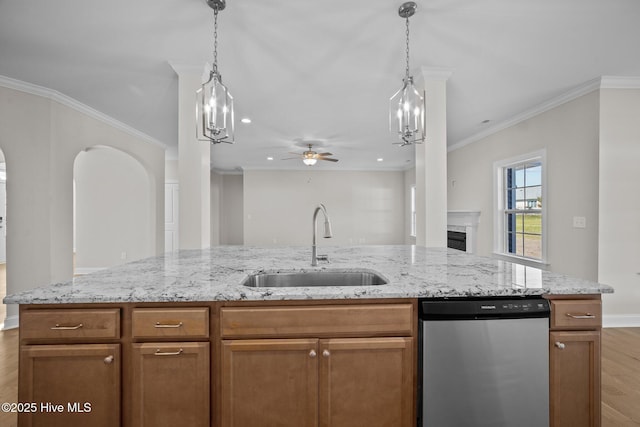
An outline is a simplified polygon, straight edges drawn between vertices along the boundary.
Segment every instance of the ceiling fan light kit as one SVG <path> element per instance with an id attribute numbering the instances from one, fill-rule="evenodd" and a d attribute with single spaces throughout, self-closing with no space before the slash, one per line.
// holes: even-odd
<path id="1" fill-rule="evenodd" d="M 417 8 L 416 2 L 405 2 L 400 7 L 398 11 L 399 16 L 405 19 L 406 25 L 406 60 L 405 75 L 402 88 L 395 93 L 389 100 L 389 127 L 390 131 L 398 136 L 399 142 L 393 143 L 401 146 L 405 146 L 424 142 L 425 138 L 425 101 L 424 90 L 422 94 L 414 87 L 413 77 L 410 75 L 409 58 L 409 17 L 413 16 Z"/>
<path id="2" fill-rule="evenodd" d="M 218 13 L 226 7 L 225 0 L 207 0 L 207 4 L 214 10 L 214 38 L 213 65 L 206 64 L 202 87 L 196 91 L 196 116 L 197 124 L 196 135 L 198 140 L 207 141 L 213 144 L 222 143 L 234 143 L 234 116 L 233 97 L 222 81 L 217 62 L 217 45 Z"/>
<path id="3" fill-rule="evenodd" d="M 290 153 L 298 156 L 282 159 L 285 160 L 297 159 L 301 158 L 304 164 L 308 166 L 312 166 L 316 164 L 318 160 L 321 160 L 334 162 L 338 162 L 339 159 L 329 157 L 334 155 L 328 152 L 322 153 L 318 153 L 312 150 L 312 144 L 308 144 L 308 149 L 302 153 Z"/>

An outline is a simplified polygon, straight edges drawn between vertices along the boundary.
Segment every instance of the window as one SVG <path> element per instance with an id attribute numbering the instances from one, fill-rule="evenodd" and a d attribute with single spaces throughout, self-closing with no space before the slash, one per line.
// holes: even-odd
<path id="1" fill-rule="evenodd" d="M 546 230 L 545 223 L 546 200 L 545 195 L 545 152 L 538 152 L 530 155 L 498 162 L 495 166 L 497 205 L 495 222 L 496 228 L 494 246 L 496 252 L 503 255 L 519 257 L 538 262 L 544 262 L 546 258 L 545 234 Z"/>

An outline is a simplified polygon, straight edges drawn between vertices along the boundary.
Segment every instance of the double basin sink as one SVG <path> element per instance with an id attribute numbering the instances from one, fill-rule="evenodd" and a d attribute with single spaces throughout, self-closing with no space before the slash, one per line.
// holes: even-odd
<path id="1" fill-rule="evenodd" d="M 249 275 L 242 283 L 242 285 L 255 288 L 272 287 L 317 287 L 356 286 L 384 285 L 389 281 L 379 273 L 372 270 L 357 270 L 353 271 L 337 270 L 320 270 L 316 271 L 285 271 L 261 272 Z"/>

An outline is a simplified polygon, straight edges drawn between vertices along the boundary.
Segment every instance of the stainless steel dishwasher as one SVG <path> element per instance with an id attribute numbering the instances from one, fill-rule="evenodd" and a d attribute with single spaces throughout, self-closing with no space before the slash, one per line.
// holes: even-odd
<path id="1" fill-rule="evenodd" d="M 544 427 L 549 425 L 549 354 L 548 349 L 549 305 L 547 300 L 540 298 L 521 298 L 497 299 L 449 299 L 420 301 L 420 345 L 419 368 L 421 380 L 418 425 L 422 427 Z"/>

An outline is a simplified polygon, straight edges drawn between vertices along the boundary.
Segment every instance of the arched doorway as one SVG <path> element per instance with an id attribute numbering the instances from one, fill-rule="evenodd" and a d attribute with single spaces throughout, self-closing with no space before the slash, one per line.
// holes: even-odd
<path id="1" fill-rule="evenodd" d="M 142 165 L 130 155 L 114 148 L 102 146 L 94 146 L 78 154 L 74 163 L 74 228 L 74 274 L 84 274 L 149 256 L 154 255 L 149 220 L 152 214 L 148 174 Z"/>

